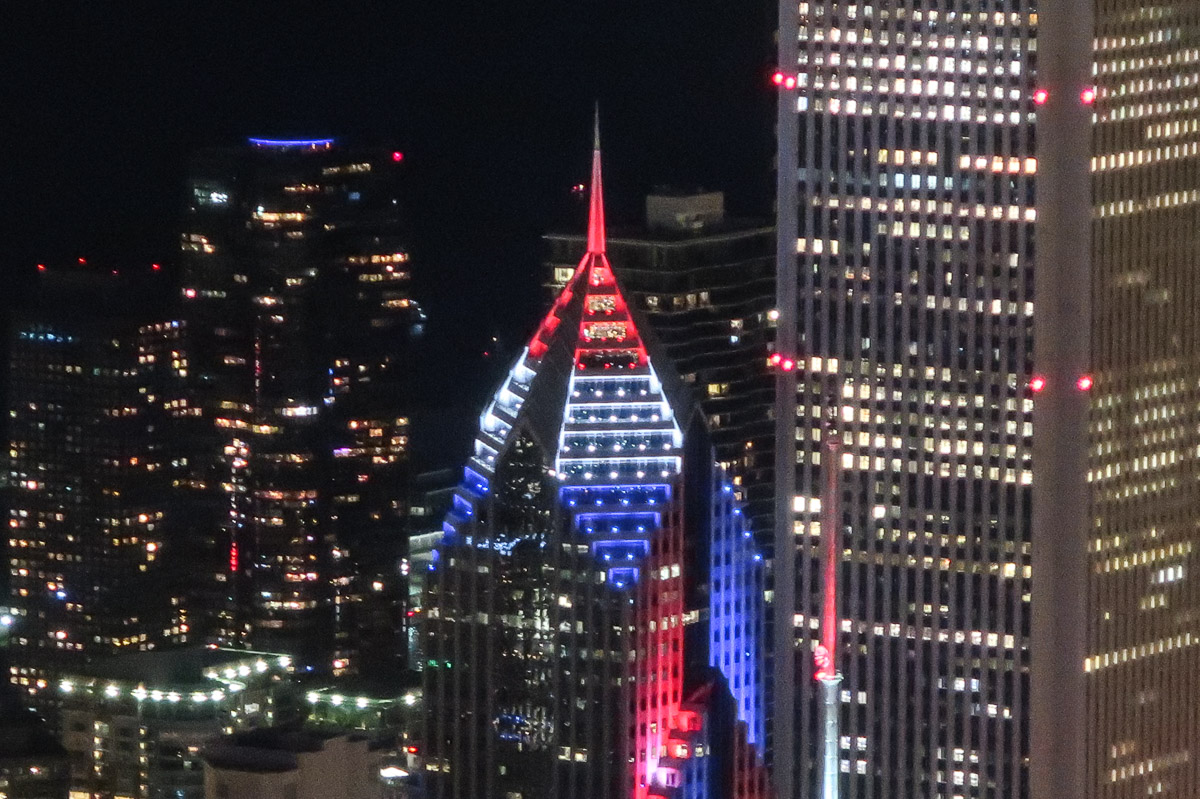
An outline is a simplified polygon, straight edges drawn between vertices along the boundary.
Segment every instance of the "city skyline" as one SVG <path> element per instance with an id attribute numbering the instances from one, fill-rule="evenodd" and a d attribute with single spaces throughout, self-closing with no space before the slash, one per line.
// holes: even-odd
<path id="1" fill-rule="evenodd" d="M 250 727 L 335 723 L 389 744 L 370 785 L 526 799 L 562 789 L 669 799 L 764 796 L 831 799 L 1190 798 L 1200 787 L 1200 719 L 1191 708 L 1200 662 L 1195 506 L 1200 505 L 1200 306 L 1191 278 L 1200 244 L 1200 7 L 1192 0 L 1048 0 L 914 7 L 827 0 L 737 6 L 721 0 L 562 8 L 538 0 L 524 8 L 351 10 L 337 18 L 192 10 L 163 25 L 85 9 L 40 30 L 19 20 L 0 34 L 0 68 L 11 58 L 17 124 L 0 128 L 9 210 L 0 214 L 1 429 L 10 447 L 0 486 L 10 534 L 0 641 L 10 692 L 41 711 L 68 747 L 49 769 L 73 782 L 199 799 L 201 763 L 213 736 L 214 768 L 254 768 L 254 746 L 320 746 Z M 598 120 L 590 177 L 579 147 L 594 102 L 605 120 L 608 201 L 601 190 Z M 153 737 L 159 763 L 131 778 L 136 737 Z"/>
<path id="2" fill-rule="evenodd" d="M 0 176 L 11 210 L 0 214 L 0 305 L 28 289 L 36 263 L 71 264 L 79 257 L 112 269 L 175 268 L 189 158 L 205 147 L 236 146 L 251 136 L 275 138 L 335 137 L 346 145 L 392 144 L 404 152 L 408 184 L 421 201 L 410 210 L 420 234 L 415 255 L 428 267 L 413 274 L 429 313 L 428 338 L 447 353 L 448 368 L 429 369 L 440 396 L 466 380 L 473 393 L 458 411 L 485 400 L 483 373 L 498 377 L 541 311 L 539 237 L 547 230 L 575 225 L 585 211 L 572 187 L 588 179 L 570 143 L 587 134 L 592 104 L 599 99 L 606 117 L 611 219 L 636 219 L 642 196 L 658 184 L 724 190 L 733 214 L 769 216 L 772 139 L 768 124 L 775 98 L 764 78 L 773 62 L 770 9 L 753 12 L 715 0 L 634 5 L 610 13 L 604 4 L 571 6 L 537 0 L 518 9 L 434 4 L 344 10 L 333 16 L 281 15 L 244 6 L 234 11 L 195 8 L 172 15 L 80 7 L 60 20 L 49 10 L 16 16 L 0 33 L 11 108 L 21 109 L 20 123 L 0 127 L 0 150 L 13 154 Z M 471 430 L 457 424 L 451 449 L 442 441 L 413 444 L 449 468 L 465 453 Z M 589 44 L 604 40 L 623 57 L 609 60 Z"/>

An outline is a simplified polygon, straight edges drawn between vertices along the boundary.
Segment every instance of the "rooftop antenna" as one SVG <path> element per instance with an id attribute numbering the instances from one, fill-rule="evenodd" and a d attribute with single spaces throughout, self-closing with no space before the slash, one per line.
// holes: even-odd
<path id="1" fill-rule="evenodd" d="M 840 445 L 834 416 L 825 423 L 822 458 L 823 480 L 821 503 L 821 529 L 823 609 L 821 623 L 821 640 L 814 653 L 815 678 L 819 684 L 822 698 L 823 736 L 823 753 L 821 799 L 839 799 L 840 762 L 839 749 L 839 688 L 842 678 L 837 667 L 837 638 L 839 617 L 837 577 L 841 558 L 840 511 Z"/>

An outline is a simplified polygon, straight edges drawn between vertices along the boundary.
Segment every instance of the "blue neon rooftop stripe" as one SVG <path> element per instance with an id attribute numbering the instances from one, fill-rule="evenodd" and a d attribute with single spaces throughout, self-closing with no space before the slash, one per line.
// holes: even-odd
<path id="1" fill-rule="evenodd" d="M 250 144 L 263 147 L 277 147 L 281 148 L 294 147 L 318 147 L 331 146 L 336 141 L 333 138 L 315 139 L 281 140 L 250 137 L 248 139 Z"/>

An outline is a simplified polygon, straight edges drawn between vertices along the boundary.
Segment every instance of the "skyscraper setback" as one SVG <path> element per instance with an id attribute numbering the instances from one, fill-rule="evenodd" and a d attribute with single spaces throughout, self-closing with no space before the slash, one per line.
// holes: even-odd
<path id="1" fill-rule="evenodd" d="M 214 579 L 227 590 L 219 637 L 224 643 L 292 654 L 303 668 L 334 672 L 399 667 L 402 663 L 404 590 L 400 583 L 408 430 L 400 378 L 424 317 L 409 290 L 409 262 L 400 187 L 403 153 L 389 149 L 344 147 L 330 139 L 296 140 L 251 139 L 244 147 L 209 151 L 196 158 L 188 188 L 189 211 L 182 240 L 184 312 L 194 337 L 191 383 L 194 401 L 214 426 L 203 473 L 213 494 L 223 497 L 221 535 L 227 556 Z"/>
<path id="2" fill-rule="evenodd" d="M 1186 276 L 1195 260 L 1198 94 L 1193 68 L 1200 52 L 1200 13 L 1188 3 L 1030 6 L 1018 3 L 886 7 L 844 2 L 780 3 L 780 343 L 803 369 L 780 377 L 780 436 L 798 438 L 796 473 L 777 474 L 780 497 L 795 496 L 797 635 L 805 664 L 820 606 L 810 564 L 815 555 L 814 503 L 825 469 L 841 471 L 841 530 L 844 542 L 841 767 L 845 795 L 1028 796 L 1028 747 L 1031 579 L 1039 579 L 1031 548 L 1031 492 L 1040 484 L 1039 503 L 1076 503 L 1075 483 L 1090 479 L 1091 626 L 1088 784 L 1096 796 L 1195 795 L 1198 784 L 1193 752 L 1200 734 L 1186 708 L 1197 669 L 1189 621 L 1199 605 L 1190 581 L 1196 540 L 1188 509 L 1196 505 L 1193 390 L 1200 376 L 1191 336 L 1196 310 Z M 795 731 L 795 796 L 817 784 L 811 683 L 800 681 L 795 724 L 781 717 L 775 734 Z M 1075 180 L 1090 162 L 1092 173 L 1092 285 L 1074 257 L 1058 262 L 1035 249 L 1034 225 L 1048 248 L 1068 240 L 1062 224 L 1086 231 L 1087 182 Z M 1045 450 L 1041 466 L 1031 458 L 1035 435 L 1066 443 L 1090 400 L 1092 433 L 1088 466 Z M 1073 291 L 1084 294 L 1071 332 L 1056 309 L 1055 341 L 1033 340 L 1035 300 L 1062 306 Z M 835 408 L 843 451 L 837 464 L 822 463 L 818 425 L 823 404 Z M 1087 293 L 1092 294 L 1090 370 L 1066 339 L 1087 340 Z M 1043 649 L 1031 652 L 1036 663 L 1079 659 Z M 781 509 L 777 541 L 790 539 L 792 514 Z M 1034 298 L 1034 254 L 1044 277 Z M 1034 193 L 1044 171 L 1047 191 Z"/>
<path id="3" fill-rule="evenodd" d="M 628 304 L 607 257 L 597 136 L 586 253 L 481 418 L 481 427 L 428 578 L 422 644 L 426 678 L 425 776 L 435 796 L 766 797 L 768 790 L 759 751 L 764 740 L 762 570 L 755 544 L 706 438 L 671 377 L 654 366 L 657 348 Z"/>

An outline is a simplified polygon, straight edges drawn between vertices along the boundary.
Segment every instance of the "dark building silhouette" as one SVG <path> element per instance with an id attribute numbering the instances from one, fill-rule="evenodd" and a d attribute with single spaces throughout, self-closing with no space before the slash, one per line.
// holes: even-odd
<path id="1" fill-rule="evenodd" d="M 166 312 L 160 295 L 146 281 L 82 263 L 66 268 L 40 268 L 38 288 L 29 306 L 15 313 L 8 332 L 10 364 L 8 473 L 11 487 L 8 527 L 11 680 L 32 694 L 40 694 L 57 671 L 117 654 L 155 649 L 192 640 L 204 623 L 202 566 L 213 554 L 203 526 L 202 498 L 188 480 L 199 431 L 184 391 L 188 365 L 184 346 L 185 322 Z"/>
<path id="2" fill-rule="evenodd" d="M 0 793 L 9 799 L 67 799 L 69 792 L 69 770 L 67 753 L 44 721 L 29 709 L 12 686 L 0 684 Z"/>

